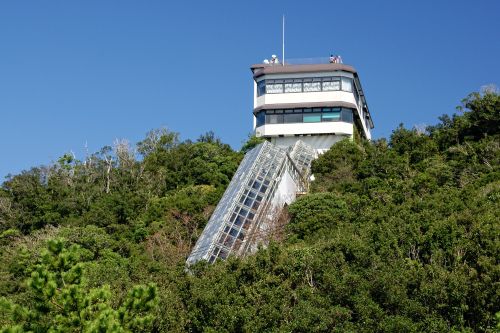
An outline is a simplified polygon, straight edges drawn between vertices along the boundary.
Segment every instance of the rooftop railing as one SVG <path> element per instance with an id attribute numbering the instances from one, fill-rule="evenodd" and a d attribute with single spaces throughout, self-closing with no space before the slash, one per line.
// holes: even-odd
<path id="1" fill-rule="evenodd" d="M 306 65 L 321 64 L 338 63 L 342 63 L 341 57 L 337 56 L 332 57 L 334 58 L 326 57 L 303 58 L 286 58 L 284 64 L 285 65 Z M 282 63 L 281 59 L 276 59 L 276 63 L 269 59 L 269 64 L 274 65 L 282 65 Z"/>

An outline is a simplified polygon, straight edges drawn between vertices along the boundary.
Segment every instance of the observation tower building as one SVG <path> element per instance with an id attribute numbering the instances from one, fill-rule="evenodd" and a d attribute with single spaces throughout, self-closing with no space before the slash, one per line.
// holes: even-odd
<path id="1" fill-rule="evenodd" d="M 314 148 L 318 153 L 322 153 L 329 149 L 334 143 L 347 137 L 352 138 L 356 131 L 362 138 L 371 139 L 371 130 L 374 126 L 357 72 L 352 66 L 341 63 L 340 57 L 302 60 L 290 60 L 283 64 L 276 62 L 258 64 L 251 66 L 254 82 L 254 101 L 253 106 L 255 136 L 265 138 L 272 143 L 280 147 L 288 147 L 300 140 Z"/>
<path id="2" fill-rule="evenodd" d="M 213 264 L 218 258 L 224 260 L 232 255 L 241 256 L 255 252 L 260 244 L 265 245 L 283 229 L 282 212 L 285 206 L 291 204 L 298 195 L 308 192 L 311 175 L 311 162 L 319 153 L 323 153 L 339 140 L 360 136 L 370 140 L 373 124 L 357 73 L 353 67 L 342 64 L 339 57 L 328 58 L 309 64 L 288 62 L 282 66 L 274 55 L 272 61 L 252 66 L 254 85 L 254 127 L 256 135 L 267 139 L 246 154 L 187 260 L 189 266 L 203 259 Z"/>

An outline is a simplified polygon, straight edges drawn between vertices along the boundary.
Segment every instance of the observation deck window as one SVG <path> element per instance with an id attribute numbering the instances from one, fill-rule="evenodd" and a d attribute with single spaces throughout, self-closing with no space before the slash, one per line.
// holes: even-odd
<path id="1" fill-rule="evenodd" d="M 351 78 L 343 76 L 331 76 L 327 77 L 297 78 L 292 79 L 278 80 L 268 79 L 257 82 L 257 96 L 261 96 L 265 94 L 297 93 L 312 92 L 342 91 L 353 92 L 353 81 Z"/>
<path id="2" fill-rule="evenodd" d="M 349 123 L 353 123 L 353 109 L 337 107 L 330 108 L 329 106 L 324 108 L 304 108 L 281 110 L 265 110 L 261 111 L 256 114 L 257 120 L 257 127 L 267 124 L 278 124 L 301 123 L 332 122 L 340 121 Z M 284 112 L 284 114 L 276 114 L 276 112 Z M 259 189 L 254 187 L 255 191 Z"/>

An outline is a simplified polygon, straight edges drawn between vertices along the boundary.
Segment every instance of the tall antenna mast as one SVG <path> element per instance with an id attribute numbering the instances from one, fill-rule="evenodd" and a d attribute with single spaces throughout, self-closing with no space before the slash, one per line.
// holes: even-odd
<path id="1" fill-rule="evenodd" d="M 282 22 L 282 66 L 286 65 L 285 64 L 285 16 L 283 13 Z"/>

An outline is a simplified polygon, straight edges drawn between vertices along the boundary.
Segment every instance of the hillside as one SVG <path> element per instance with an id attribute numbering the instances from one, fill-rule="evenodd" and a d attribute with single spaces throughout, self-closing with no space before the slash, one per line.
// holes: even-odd
<path id="1" fill-rule="evenodd" d="M 77 332 L 264 332 L 494 332 L 500 330 L 495 314 L 500 308 L 500 94 L 491 92 L 470 94 L 463 102 L 458 114 L 442 116 L 437 124 L 422 131 L 399 126 L 387 140 L 340 142 L 314 162 L 312 168 L 315 177 L 310 194 L 303 196 L 288 208 L 289 222 L 279 239 L 255 255 L 242 259 L 233 258 L 210 265 L 199 263 L 187 273 L 184 262 L 243 157 L 209 132 L 195 142 L 178 140 L 178 134 L 165 130 L 153 130 L 133 149 L 124 140 L 80 160 L 67 153 L 54 164 L 35 168 L 7 178 L 0 188 L 0 323 L 3 332 L 46 331 Z M 242 150 L 246 151 L 258 142 L 252 138 Z"/>

